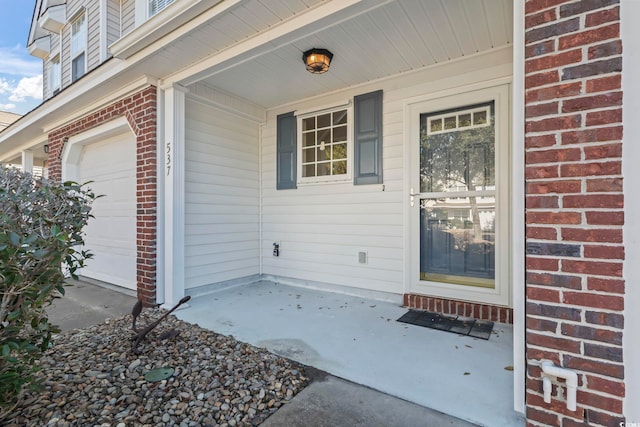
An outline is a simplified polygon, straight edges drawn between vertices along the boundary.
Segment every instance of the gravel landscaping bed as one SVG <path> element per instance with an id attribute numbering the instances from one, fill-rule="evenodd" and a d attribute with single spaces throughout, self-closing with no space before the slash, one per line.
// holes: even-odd
<path id="1" fill-rule="evenodd" d="M 304 366 L 261 349 L 182 321 L 171 315 L 151 332 L 139 347 L 143 352 L 138 356 L 131 351 L 131 315 L 107 321 L 103 324 L 58 335 L 53 346 L 40 361 L 42 369 L 37 375 L 43 380 L 44 390 L 39 393 L 28 392 L 8 426 L 172 426 L 237 426 L 258 425 L 305 387 L 308 383 Z M 174 373 L 167 379 L 153 382 L 145 379 L 145 374 L 156 368 L 174 368 Z M 163 309 L 144 310 L 138 321 L 139 330 L 159 317 Z M 170 335 L 171 329 L 179 333 L 178 337 L 161 340 L 163 334 Z"/>

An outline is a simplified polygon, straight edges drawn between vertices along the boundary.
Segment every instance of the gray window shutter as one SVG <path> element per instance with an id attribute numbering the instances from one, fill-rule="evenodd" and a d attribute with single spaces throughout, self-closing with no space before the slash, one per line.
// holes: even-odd
<path id="1" fill-rule="evenodd" d="M 382 90 L 356 96 L 354 100 L 354 185 L 371 184 L 380 184 L 383 182 L 382 177 Z"/>
<path id="2" fill-rule="evenodd" d="M 297 122 L 293 112 L 277 115 L 277 178 L 276 189 L 295 189 L 297 177 Z"/>

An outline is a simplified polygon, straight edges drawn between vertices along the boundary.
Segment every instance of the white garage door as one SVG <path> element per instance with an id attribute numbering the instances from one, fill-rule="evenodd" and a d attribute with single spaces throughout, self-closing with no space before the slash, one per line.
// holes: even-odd
<path id="1" fill-rule="evenodd" d="M 93 217 L 86 228 L 86 246 L 94 255 L 86 264 L 80 274 L 84 276 L 131 289 L 136 290 L 136 146 L 134 137 L 131 132 L 87 145 L 83 148 L 78 167 L 78 182 L 94 181 L 88 185 L 96 195 L 105 195 L 94 202 L 92 211 Z"/>

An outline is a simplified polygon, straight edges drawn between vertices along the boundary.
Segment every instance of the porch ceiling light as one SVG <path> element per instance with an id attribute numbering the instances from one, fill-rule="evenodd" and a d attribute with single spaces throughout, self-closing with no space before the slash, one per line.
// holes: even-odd
<path id="1" fill-rule="evenodd" d="M 305 64 L 307 71 L 308 71 L 314 74 L 321 74 L 326 72 L 329 68 L 333 55 L 329 50 L 313 48 L 303 53 L 303 61 Z"/>

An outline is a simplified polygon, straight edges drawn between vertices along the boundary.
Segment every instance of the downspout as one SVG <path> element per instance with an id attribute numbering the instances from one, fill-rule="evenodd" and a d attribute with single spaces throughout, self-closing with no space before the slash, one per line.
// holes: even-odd
<path id="1" fill-rule="evenodd" d="M 524 24 L 525 20 L 524 2 L 516 1 L 513 5 L 513 85 L 511 89 L 512 102 L 511 106 L 512 122 L 512 153 L 511 224 L 511 244 L 513 249 L 511 259 L 512 300 L 514 317 L 513 322 L 514 403 L 514 409 L 522 414 L 526 414 L 526 387 L 525 383 L 526 373 L 526 351 L 525 316 L 526 298 L 525 285 L 526 271 L 524 250 L 525 244 L 525 156 L 524 152 L 525 128 L 524 92 L 525 34 Z"/>
<path id="2" fill-rule="evenodd" d="M 160 124 L 164 122 L 158 118 L 164 118 L 164 92 L 157 86 L 156 107 L 156 159 L 157 163 L 156 188 L 156 286 L 156 304 L 164 304 L 165 300 L 164 272 L 165 252 L 164 236 L 165 224 L 165 219 L 164 210 L 165 206 L 164 181 L 164 153 L 161 142 L 164 141 L 164 127 Z"/>
<path id="3" fill-rule="evenodd" d="M 258 174 L 259 196 L 259 274 L 261 280 L 264 273 L 263 270 L 263 201 L 263 161 L 262 157 L 263 135 L 263 128 L 266 122 L 258 123 Z"/>

